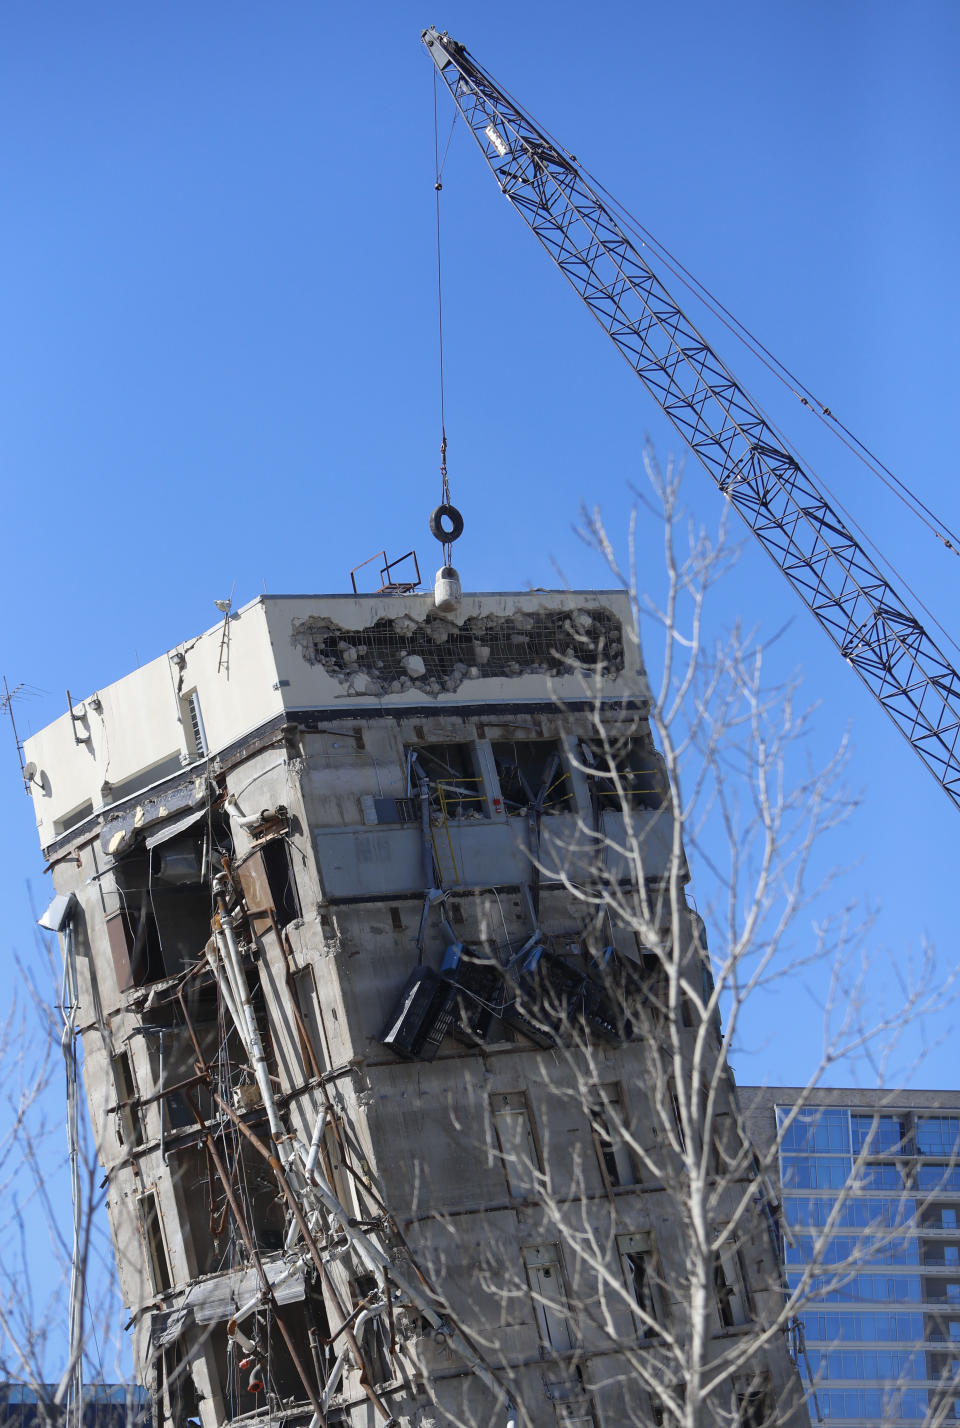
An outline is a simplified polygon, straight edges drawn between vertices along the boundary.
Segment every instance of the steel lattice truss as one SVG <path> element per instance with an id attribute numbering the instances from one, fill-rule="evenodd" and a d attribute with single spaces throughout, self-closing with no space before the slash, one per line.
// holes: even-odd
<path id="1" fill-rule="evenodd" d="M 422 38 L 502 190 L 715 481 L 744 518 L 836 646 L 883 707 L 953 801 L 960 808 L 960 676 L 799 463 L 784 448 L 755 405 L 646 264 L 573 160 L 538 130 L 456 42 L 430 28 Z"/>

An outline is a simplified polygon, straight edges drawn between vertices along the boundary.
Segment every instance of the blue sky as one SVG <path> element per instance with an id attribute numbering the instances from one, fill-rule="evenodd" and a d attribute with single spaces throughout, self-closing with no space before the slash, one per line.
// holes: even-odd
<path id="1" fill-rule="evenodd" d="M 11 3 L 0 16 L 0 302 L 0 465 L 4 474 L 6 608 L 0 670 L 47 693 L 15 706 L 24 735 L 64 712 L 66 687 L 81 697 L 215 621 L 214 599 L 270 591 L 343 591 L 350 567 L 382 547 L 437 563 L 425 520 L 439 493 L 431 65 L 418 42 L 424 24 L 447 28 L 948 522 L 960 526 L 953 416 L 956 399 L 959 10 L 952 0 L 689 4 L 449 3 L 433 13 L 399 0 L 357 8 L 314 3 L 133 6 Z M 467 588 L 515 588 L 603 583 L 603 572 L 571 533 L 581 499 L 603 504 L 611 528 L 622 529 L 646 435 L 665 459 L 678 440 L 500 195 L 462 127 L 452 140 L 443 187 L 449 460 L 453 494 L 468 523 L 456 557 Z M 773 659 L 774 674 L 801 668 L 809 699 L 820 701 L 812 753 L 828 754 L 850 726 L 855 749 L 848 776 L 864 803 L 824 862 L 852 865 L 831 896 L 877 910 L 870 945 L 899 963 L 928 936 L 946 969 L 954 965 L 957 813 L 819 633 L 765 555 L 749 550 L 719 599 L 718 620 L 740 617 L 767 636 L 791 621 Z M 949 628 L 960 566 L 721 336 L 719 351 Z M 29 884 L 43 907 L 47 885 L 9 730 L 2 734 L 2 881 L 8 954 L 32 955 Z M 802 1078 L 816 1031 L 818 986 L 800 981 L 758 1005 L 736 1065 L 742 1081 Z M 956 1085 L 952 1012 L 922 1031 L 934 1048 L 914 1084 Z M 691 459 L 686 492 L 696 518 L 713 525 L 721 500 Z M 657 532 L 648 532 L 651 572 L 657 568 Z M 443 138 L 453 110 L 440 93 Z"/>

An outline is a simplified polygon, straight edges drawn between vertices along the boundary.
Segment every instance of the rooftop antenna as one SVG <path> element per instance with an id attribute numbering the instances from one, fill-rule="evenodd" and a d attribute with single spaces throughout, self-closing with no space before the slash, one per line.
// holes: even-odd
<path id="1" fill-rule="evenodd" d="M 15 699 L 32 697 L 42 692 L 23 682 L 18 683 L 11 691 L 5 674 L 2 678 L 3 692 L 0 696 L 0 714 L 4 713 L 8 715 L 14 736 L 21 776 L 25 792 L 29 793 L 31 782 L 42 786 L 36 775 L 37 771 L 35 763 L 25 763 L 23 745 L 17 729 L 13 707 Z"/>
<path id="2" fill-rule="evenodd" d="M 215 601 L 216 608 L 223 613 L 224 617 L 218 661 L 218 674 L 221 670 L 227 645 L 229 632 L 229 622 L 231 617 L 233 602 L 233 597 L 236 586 L 236 580 L 234 580 L 230 596 L 225 599 L 220 599 Z"/>

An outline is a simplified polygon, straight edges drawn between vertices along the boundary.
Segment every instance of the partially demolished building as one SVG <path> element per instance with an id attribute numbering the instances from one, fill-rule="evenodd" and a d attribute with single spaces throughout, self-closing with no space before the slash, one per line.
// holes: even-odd
<path id="1" fill-rule="evenodd" d="M 440 614 L 428 595 L 264 597 L 71 709 L 27 744 L 38 827 L 58 895 L 50 915 L 74 975 L 87 1100 L 108 1185 L 109 1215 L 138 1374 L 153 1395 L 155 1424 L 458 1424 L 607 1425 L 662 1422 L 663 1411 L 636 1357 L 658 1355 L 687 1259 L 668 1184 L 651 1182 L 636 1151 L 659 1134 L 650 1098 L 670 1091 L 650 1070 L 651 1029 L 668 1013 L 656 991 L 656 961 L 612 916 L 602 888 L 656 890 L 677 857 L 664 781 L 647 722 L 647 690 L 625 594 L 541 592 L 465 596 L 454 613 Z M 776 1252 L 761 1215 L 714 1271 L 717 1342 L 743 1330 L 779 1292 Z M 794 1372 L 781 1341 L 764 1349 L 749 1379 L 733 1386 L 731 1422 L 759 1425 L 771 1403 L 786 1423 Z M 699 947 L 697 918 L 683 906 L 669 935 Z"/>

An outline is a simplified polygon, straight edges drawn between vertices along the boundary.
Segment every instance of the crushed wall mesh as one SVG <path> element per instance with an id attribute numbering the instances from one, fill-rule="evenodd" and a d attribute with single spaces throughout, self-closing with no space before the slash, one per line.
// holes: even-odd
<path id="1" fill-rule="evenodd" d="M 509 679 L 532 674 L 560 676 L 581 670 L 593 674 L 599 666 L 605 678 L 623 671 L 623 634 L 620 620 L 607 609 L 576 609 L 522 613 L 506 616 L 475 616 L 457 624 L 431 612 L 421 623 L 408 615 L 377 620 L 373 626 L 361 631 L 347 630 L 326 618 L 312 617 L 294 625 L 293 642 L 310 664 L 319 664 L 353 694 L 396 694 L 413 688 L 432 696 L 457 689 L 465 680 L 483 678 Z"/>

